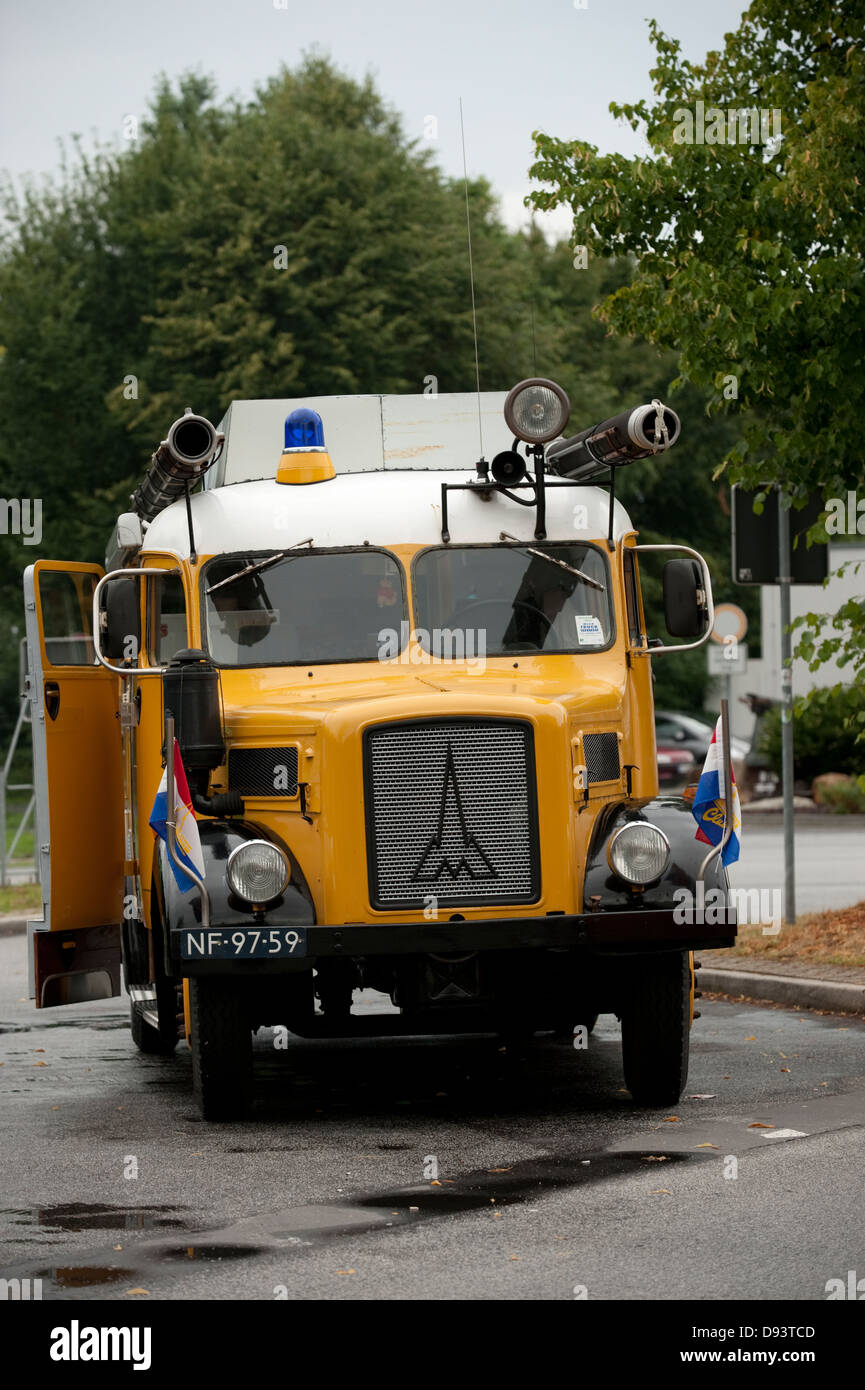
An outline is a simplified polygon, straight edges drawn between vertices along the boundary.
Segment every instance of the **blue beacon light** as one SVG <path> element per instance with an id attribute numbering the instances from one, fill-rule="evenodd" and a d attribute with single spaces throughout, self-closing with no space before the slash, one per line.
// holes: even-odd
<path id="1" fill-rule="evenodd" d="M 292 411 L 285 419 L 285 452 L 325 452 L 323 425 L 320 415 L 309 407 L 299 407 Z"/>

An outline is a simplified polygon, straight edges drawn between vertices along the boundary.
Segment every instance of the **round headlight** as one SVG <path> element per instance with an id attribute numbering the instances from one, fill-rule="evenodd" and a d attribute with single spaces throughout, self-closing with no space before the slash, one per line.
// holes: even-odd
<path id="1" fill-rule="evenodd" d="M 226 876 L 231 890 L 239 897 L 251 903 L 265 903 L 281 895 L 289 881 L 289 869 L 285 858 L 281 851 L 271 843 L 263 840 L 252 840 L 239 845 L 229 856 L 226 868 Z"/>
<path id="2" fill-rule="evenodd" d="M 621 878 L 634 885 L 647 885 L 660 878 L 666 870 L 670 857 L 670 845 L 664 833 L 654 825 L 644 822 L 632 822 L 622 826 L 612 837 L 607 848 L 607 857 L 610 868 Z"/>
<path id="3" fill-rule="evenodd" d="M 538 444 L 550 441 L 560 435 L 568 422 L 570 414 L 570 404 L 565 390 L 552 381 L 542 378 L 533 378 L 522 381 L 512 388 L 506 399 L 504 407 L 504 418 L 509 428 L 516 437 L 526 443 Z"/>

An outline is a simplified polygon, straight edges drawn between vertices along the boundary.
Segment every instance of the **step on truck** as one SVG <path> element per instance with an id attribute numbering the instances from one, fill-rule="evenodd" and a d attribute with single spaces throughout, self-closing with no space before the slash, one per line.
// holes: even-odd
<path id="1" fill-rule="evenodd" d="M 42 915 L 28 923 L 29 986 L 38 1008 L 118 995 L 126 983 L 134 1043 L 145 1053 L 170 1055 L 185 1036 L 204 1117 L 238 1117 L 253 1099 L 253 1032 L 278 1025 L 301 1037 L 489 1032 L 510 1039 L 591 1029 L 600 1012 L 621 1018 L 624 1081 L 637 1105 L 670 1106 L 687 1079 L 696 949 L 732 945 L 735 915 L 677 912 L 676 890 L 727 892 L 718 849 L 707 851 L 685 799 L 658 792 L 651 665 L 707 641 L 714 617 L 707 563 L 688 546 L 645 546 L 615 492 L 618 471 L 677 443 L 679 418 L 658 400 L 566 437 L 570 406 L 560 386 L 536 377 L 505 393 L 335 397 L 233 402 L 219 427 L 189 410 L 172 424 L 111 535 L 104 564 L 40 560 L 24 573 Z M 662 564 L 667 639 L 646 632 L 639 567 Z M 391 1009 L 351 1011 L 357 989 L 388 995 Z"/>

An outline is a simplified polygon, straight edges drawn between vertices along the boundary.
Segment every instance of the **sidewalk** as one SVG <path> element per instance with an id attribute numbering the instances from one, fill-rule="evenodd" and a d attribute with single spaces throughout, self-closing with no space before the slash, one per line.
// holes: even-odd
<path id="1" fill-rule="evenodd" d="M 789 960 L 781 961 L 736 955 L 728 951 L 701 951 L 696 954 L 703 961 L 697 977 L 698 988 L 706 992 L 786 1004 L 794 1007 L 821 1009 L 865 1014 L 865 968 L 809 963 L 803 960 Z"/>

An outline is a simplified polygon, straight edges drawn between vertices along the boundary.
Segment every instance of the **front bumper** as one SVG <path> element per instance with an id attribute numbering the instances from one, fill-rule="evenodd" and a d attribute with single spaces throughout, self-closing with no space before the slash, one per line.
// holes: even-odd
<path id="1" fill-rule="evenodd" d="M 736 943 L 736 913 L 728 909 L 725 923 L 695 925 L 674 921 L 674 909 L 651 909 L 523 918 L 375 924 L 306 925 L 307 954 L 299 959 L 180 959 L 180 930 L 170 933 L 170 951 L 175 975 L 220 974 L 251 975 L 295 972 L 313 967 L 318 957 L 356 958 L 523 950 L 568 950 L 592 956 L 640 955 L 671 951 L 724 948 Z"/>

